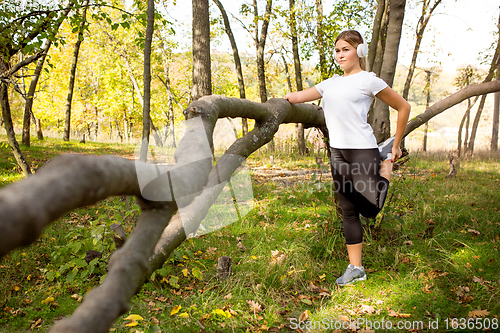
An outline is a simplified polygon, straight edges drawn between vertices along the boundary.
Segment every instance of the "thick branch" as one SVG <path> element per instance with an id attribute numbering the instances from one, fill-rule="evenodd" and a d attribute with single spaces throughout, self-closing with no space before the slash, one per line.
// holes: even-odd
<path id="1" fill-rule="evenodd" d="M 50 331 L 52 333 L 65 333 L 69 332 L 80 333 L 93 333 L 108 332 L 115 319 L 129 310 L 129 302 L 135 293 L 142 280 L 146 267 L 145 263 L 153 252 L 154 246 L 175 210 L 174 206 L 166 206 L 146 204 L 142 203 L 143 211 L 133 233 L 120 250 L 116 251 L 110 259 L 109 272 L 103 284 L 86 295 L 84 302 L 76 309 L 72 316 L 56 323 Z"/>
<path id="2" fill-rule="evenodd" d="M 470 85 L 449 96 L 442 100 L 435 103 L 423 113 L 419 115 L 411 121 L 407 125 L 404 137 L 420 126 L 428 121 L 435 116 L 455 105 L 471 97 L 490 93 L 500 91 L 500 81 L 493 81 L 491 82 L 473 85 Z"/>
<path id="3" fill-rule="evenodd" d="M 282 99 L 272 99 L 263 104 L 232 98 L 226 98 L 218 96 L 207 96 L 193 103 L 192 107 L 199 112 L 214 112 L 219 118 L 235 116 L 243 111 L 252 113 L 257 121 L 254 129 L 233 143 L 218 161 L 217 165 L 212 168 L 207 184 L 203 192 L 173 217 L 156 246 L 155 252 L 149 261 L 149 268 L 146 274 L 146 278 L 162 265 L 172 252 L 176 248 L 186 239 L 186 234 L 196 232 L 211 206 L 216 201 L 224 186 L 249 155 L 267 143 L 273 138 L 281 123 L 292 122 L 300 122 L 314 126 L 321 127 L 325 125 L 323 113 L 320 107 L 309 104 L 301 104 L 293 105 Z"/>

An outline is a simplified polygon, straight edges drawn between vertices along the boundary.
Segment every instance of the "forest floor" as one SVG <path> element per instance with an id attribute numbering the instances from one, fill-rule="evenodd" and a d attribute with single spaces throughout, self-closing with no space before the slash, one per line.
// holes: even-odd
<path id="1" fill-rule="evenodd" d="M 315 157 L 284 156 L 278 153 L 272 157 L 258 152 L 247 161 L 253 186 L 253 209 L 240 220 L 213 232 L 185 241 L 132 300 L 129 312 L 115 322 L 111 332 L 312 332 L 403 332 L 498 331 L 500 311 L 500 160 L 499 155 L 462 161 L 457 177 L 447 178 L 449 167 L 446 157 L 410 153 L 411 159 L 394 174 L 385 208 L 375 220 L 364 220 L 364 263 L 368 280 L 341 289 L 334 282 L 346 270 L 347 258 L 340 220 L 332 205 L 331 177 L 326 163 L 317 164 Z M 127 233 L 131 232 L 139 212 L 133 197 L 115 197 L 67 214 L 45 229 L 40 239 L 30 246 L 12 251 L 0 261 L 0 333 L 25 332 L 45 332 L 57 320 L 72 313 L 90 289 L 96 287 L 105 276 L 107 261 L 115 249 L 109 227 L 110 223 L 122 223 Z M 65 142 L 49 139 L 43 142 L 34 140 L 31 148 L 22 147 L 27 159 L 36 168 L 54 156 L 66 153 L 111 154 L 133 157 L 132 145 Z M 4 136 L 0 136 L 0 185 L 4 186 L 21 178 L 11 155 Z M 232 257 L 232 276 L 225 280 L 217 280 L 217 260 L 223 255 Z M 104 254 L 87 264 L 84 258 L 87 250 L 98 250 Z"/>

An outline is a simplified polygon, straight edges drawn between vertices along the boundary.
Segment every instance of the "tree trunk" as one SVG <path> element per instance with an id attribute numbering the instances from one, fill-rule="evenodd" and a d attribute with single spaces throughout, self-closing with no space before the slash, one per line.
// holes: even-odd
<path id="1" fill-rule="evenodd" d="M 74 86 L 76 75 L 76 71 L 78 62 L 79 50 L 84 37 L 84 29 L 86 22 L 86 14 L 89 2 L 89 0 L 85 0 L 83 7 L 83 11 L 78 34 L 76 43 L 75 43 L 70 71 L 68 93 L 65 106 L 65 126 L 63 134 L 63 141 L 69 141 L 70 137 L 71 121 L 71 111 Z"/>
<path id="2" fill-rule="evenodd" d="M 477 131 L 479 124 L 481 115 L 484 108 L 485 103 L 487 95 L 482 95 L 481 98 L 473 123 L 472 127 L 468 144 L 464 147 L 466 155 L 466 156 L 470 157 L 472 156 L 474 151 L 474 147 Z"/>
<path id="3" fill-rule="evenodd" d="M 193 102 L 194 101 L 206 95 L 211 95 L 212 91 L 211 78 L 210 40 L 209 6 L 208 0 L 193 0 L 193 19 L 192 23 L 193 41 L 193 83 L 191 97 Z"/>
<path id="4" fill-rule="evenodd" d="M 326 60 L 325 49 L 325 45 L 324 47 L 325 40 L 323 28 L 323 21 L 324 17 L 322 0 L 316 0 L 316 7 L 317 17 L 316 21 L 317 37 L 317 45 L 319 56 L 320 80 L 322 81 L 328 79 L 328 73 Z"/>
<path id="5" fill-rule="evenodd" d="M 416 38 L 415 45 L 409 69 L 403 90 L 403 94 L 402 95 L 404 99 L 408 99 L 409 91 L 416 65 L 417 58 L 424 33 L 430 18 L 437 7 L 440 4 L 441 0 L 436 0 L 436 1 L 429 11 L 430 2 L 431 0 L 427 1 L 422 1 L 422 13 L 419 19 L 416 31 Z"/>
<path id="6" fill-rule="evenodd" d="M 500 92 L 496 92 L 494 95 L 493 121 L 492 129 L 491 150 L 491 151 L 496 152 L 498 149 L 499 128 L 500 116 Z M 499 64 L 496 71 L 496 81 L 500 81 L 500 64 Z"/>
<path id="7" fill-rule="evenodd" d="M 428 70 L 426 71 L 427 75 L 427 80 L 425 89 L 426 93 L 426 109 L 430 108 L 429 107 L 430 102 L 431 82 L 431 72 L 432 71 Z M 426 122 L 424 128 L 423 147 L 423 151 L 426 152 L 427 150 L 427 140 L 428 126 L 428 122 Z"/>
<path id="8" fill-rule="evenodd" d="M 260 37 L 259 36 L 259 31 L 257 22 L 259 21 L 259 17 L 257 4 L 257 0 L 253 0 L 254 18 L 255 23 L 256 21 L 254 33 L 255 34 L 254 39 L 256 46 L 256 62 L 258 74 L 259 86 L 259 92 L 261 103 L 265 103 L 267 100 L 267 93 L 265 71 L 265 67 L 264 54 L 265 46 L 269 24 L 272 7 L 272 0 L 267 0 L 266 10 L 263 19 L 263 23 L 261 28 Z"/>
<path id="9" fill-rule="evenodd" d="M 375 73 L 380 78 L 386 45 L 388 27 L 389 23 L 390 11 L 389 0 L 378 0 L 378 5 L 372 36 L 372 41 L 370 44 L 368 58 L 368 66 L 369 70 Z M 381 17 L 379 22 L 377 17 Z"/>
<path id="10" fill-rule="evenodd" d="M 386 11 L 386 5 L 385 0 L 378 0 L 377 11 L 374 20 L 372 31 L 371 41 L 369 45 L 369 49 L 367 61 L 368 68 L 366 69 L 369 71 L 373 71 L 374 64 L 380 39 L 382 38 L 382 34 L 383 18 Z"/>
<path id="11" fill-rule="evenodd" d="M 390 5 L 389 23 L 386 43 L 383 61 L 381 69 L 380 78 L 386 82 L 391 87 L 392 87 L 394 79 L 397 61 L 403 21 L 406 0 L 391 0 Z M 370 124 L 372 127 L 378 143 L 390 137 L 391 132 L 389 106 L 377 99 L 376 99 L 371 117 L 370 118 Z"/>
<path id="12" fill-rule="evenodd" d="M 295 0 L 289 0 L 290 20 L 290 28 L 291 32 L 292 48 L 294 60 L 295 77 L 296 79 L 297 91 L 302 91 L 303 87 L 301 71 L 301 67 L 299 51 L 299 45 L 297 33 L 295 10 Z M 297 124 L 297 139 L 299 155 L 304 157 L 306 154 L 306 147 L 304 133 L 304 128 L 302 124 Z"/>
<path id="13" fill-rule="evenodd" d="M 164 52 L 162 53 L 163 59 L 163 66 L 165 78 L 164 84 L 166 88 L 167 92 L 167 97 L 168 113 L 167 117 L 168 121 L 168 135 L 166 135 L 165 140 L 166 145 L 173 148 L 176 147 L 175 137 L 174 114 L 173 104 L 172 99 L 173 99 L 170 85 L 169 72 L 169 66 L 167 56 L 162 43 L 162 49 Z"/>
<path id="14" fill-rule="evenodd" d="M 18 143 L 16 139 L 12 120 L 10 106 L 8 96 L 8 85 L 3 82 L 0 85 L 0 96 L 2 112 L 3 120 L 9 144 L 12 150 L 14 156 L 18 164 L 22 170 L 24 177 L 31 175 L 31 170 L 22 153 Z"/>
<path id="15" fill-rule="evenodd" d="M 246 98 L 244 81 L 241 62 L 238 49 L 235 40 L 230 24 L 227 14 L 223 6 L 219 0 L 213 0 L 221 12 L 223 19 L 226 33 L 228 36 L 232 48 L 236 71 L 238 83 L 240 98 L 244 99 Z M 242 129 L 243 135 L 248 134 L 248 122 L 247 118 L 242 118 Z"/>
<path id="16" fill-rule="evenodd" d="M 144 54 L 143 86 L 144 91 L 143 96 L 144 96 L 143 107 L 143 129 L 140 154 L 140 161 L 147 161 L 147 157 L 149 142 L 149 136 L 150 136 L 152 120 L 150 115 L 151 107 L 150 109 L 151 91 L 151 51 L 152 37 L 154 29 L 155 11 L 154 4 L 154 0 L 148 0 L 147 15 L 147 23 L 145 39 Z"/>
<path id="17" fill-rule="evenodd" d="M 45 59 L 52 42 L 50 40 L 46 40 L 43 49 L 44 54 L 38 61 L 34 73 L 32 81 L 31 81 L 25 105 L 23 126 L 22 143 L 29 147 L 30 145 L 30 134 L 31 118 L 33 115 L 32 111 L 33 101 L 37 85 L 43 66 Z M 41 130 L 38 132 L 39 129 L 37 125 L 37 131 L 39 134 L 40 139 Z M 43 134 L 42 137 L 43 140 Z"/>

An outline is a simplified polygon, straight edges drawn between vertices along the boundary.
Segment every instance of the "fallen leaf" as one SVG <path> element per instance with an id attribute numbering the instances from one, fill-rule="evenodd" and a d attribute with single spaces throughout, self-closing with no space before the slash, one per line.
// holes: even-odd
<path id="1" fill-rule="evenodd" d="M 139 316 L 141 315 L 132 314 L 130 315 L 123 320 L 126 320 L 139 321 L 143 320 L 143 317 Z"/>
<path id="2" fill-rule="evenodd" d="M 73 294 L 72 296 L 71 294 L 71 298 L 75 299 L 76 301 L 80 303 L 81 301 L 82 303 L 83 298 L 84 297 L 78 294 Z"/>
<path id="3" fill-rule="evenodd" d="M 309 310 L 305 310 L 299 317 L 299 322 L 303 322 L 307 320 L 309 316 L 310 312 Z"/>
<path id="4" fill-rule="evenodd" d="M 128 327 L 133 327 L 139 325 L 139 323 L 137 321 L 133 320 L 128 322 L 123 326 Z"/>
<path id="5" fill-rule="evenodd" d="M 54 297 L 50 297 L 52 296 L 48 297 L 40 302 L 42 303 L 40 304 L 45 304 L 49 303 L 54 302 Z"/>
<path id="6" fill-rule="evenodd" d="M 34 322 L 33 323 L 30 327 L 31 331 L 32 330 L 42 323 L 42 319 L 40 318 L 38 319 Z"/>
<path id="7" fill-rule="evenodd" d="M 236 245 L 236 246 L 239 250 L 243 252 L 246 251 L 246 248 L 242 242 L 238 242 Z"/>
<path id="8" fill-rule="evenodd" d="M 246 300 L 247 303 L 250 307 L 251 311 L 255 313 L 259 313 L 263 311 L 262 306 L 258 303 L 252 300 Z"/>
<path id="9" fill-rule="evenodd" d="M 178 317 L 185 318 L 189 318 L 189 314 L 185 312 L 180 314 L 179 313 Z"/>
<path id="10" fill-rule="evenodd" d="M 175 305 L 172 309 L 170 314 L 172 315 L 170 316 L 177 314 L 180 310 L 182 308 L 181 305 Z"/>
<path id="11" fill-rule="evenodd" d="M 375 310 L 372 306 L 366 305 L 361 305 L 361 309 L 360 312 L 363 313 L 373 314 L 375 311 Z"/>
<path id="12" fill-rule="evenodd" d="M 388 315 L 391 317 L 402 318 L 408 318 L 412 315 L 408 314 L 402 314 L 397 312 L 393 310 L 390 310 Z"/>
<path id="13" fill-rule="evenodd" d="M 474 234 L 475 235 L 480 235 L 480 232 L 476 230 L 472 229 L 470 229 L 466 230 L 470 233 Z"/>
<path id="14" fill-rule="evenodd" d="M 469 317 L 475 318 L 478 317 L 486 317 L 490 314 L 488 310 L 483 310 L 477 309 L 469 312 Z"/>
<path id="15" fill-rule="evenodd" d="M 186 268 L 181 271 L 185 277 L 187 277 L 188 271 Z"/>

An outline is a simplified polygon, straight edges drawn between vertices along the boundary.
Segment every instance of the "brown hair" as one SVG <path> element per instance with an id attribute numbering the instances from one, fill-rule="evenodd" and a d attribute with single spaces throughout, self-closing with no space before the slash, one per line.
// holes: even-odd
<path id="1" fill-rule="evenodd" d="M 359 32 L 355 30 L 345 30 L 338 35 L 335 41 L 335 45 L 339 40 L 343 40 L 350 44 L 356 49 L 359 44 L 363 44 L 363 38 Z M 360 66 L 362 70 L 366 70 L 366 57 L 364 57 L 359 59 Z"/>

